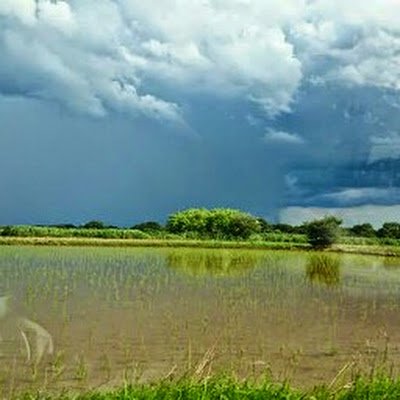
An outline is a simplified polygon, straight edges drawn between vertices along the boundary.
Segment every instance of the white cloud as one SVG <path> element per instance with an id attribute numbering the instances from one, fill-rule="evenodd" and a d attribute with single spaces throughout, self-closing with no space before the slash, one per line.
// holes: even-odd
<path id="1" fill-rule="evenodd" d="M 38 2 L 37 10 L 37 14 L 39 18 L 43 23 L 48 24 L 52 28 L 58 29 L 63 32 L 68 34 L 76 28 L 75 23 L 74 16 L 71 9 L 69 4 L 65 1 L 58 0 L 60 1 L 54 2 L 42 1 Z"/>
<path id="2" fill-rule="evenodd" d="M 266 134 L 265 134 L 263 139 L 265 143 L 273 143 L 294 144 L 302 144 L 305 142 L 304 141 L 301 137 L 296 134 L 289 133 L 284 131 L 269 129 Z"/>
<path id="3" fill-rule="evenodd" d="M 270 117 L 290 109 L 291 102 L 302 78 L 300 62 L 295 58 L 293 46 L 287 41 L 282 24 L 297 15 L 297 2 L 289 1 L 284 5 L 272 0 L 268 6 L 262 1 L 176 1 L 168 0 L 162 2 L 155 0 L 145 2 L 133 0 L 121 0 L 125 13 L 137 22 L 136 28 L 139 35 L 146 39 L 142 45 L 147 61 L 145 74 L 152 77 L 156 76 L 165 80 L 179 83 L 185 90 L 208 92 L 218 97 L 225 96 L 241 96 L 259 104 Z"/>
<path id="4" fill-rule="evenodd" d="M 351 53 L 338 52 L 338 60 L 340 64 L 336 72 L 332 72 L 332 77 L 357 86 L 369 86 L 396 90 L 400 90 L 400 37 L 392 32 L 387 32 L 381 29 L 377 28 L 357 44 Z"/>
<path id="5" fill-rule="evenodd" d="M 396 159 L 400 158 L 400 134 L 392 132 L 384 136 L 385 135 L 371 137 L 371 149 L 369 157 L 369 162 L 373 162 L 378 161 L 384 159 Z"/>
<path id="6" fill-rule="evenodd" d="M 36 8 L 28 7 L 35 4 L 34 1 L 17 2 L 13 7 L 1 5 L 0 16 L 4 20 L 0 32 L 0 50 L 2 57 L 0 64 L 0 92 L 23 95 L 58 102 L 76 111 L 102 117 L 111 110 L 123 111 L 134 115 L 141 114 L 157 118 L 181 121 L 181 113 L 178 106 L 172 102 L 142 90 L 137 70 L 129 63 L 123 50 L 124 44 L 129 42 L 132 33 L 125 24 L 116 3 L 111 1 L 101 0 L 94 4 L 88 1 L 72 2 L 40 0 Z M 26 14 L 30 16 L 29 25 Z"/>
<path id="7" fill-rule="evenodd" d="M 400 32 L 397 17 L 400 13 L 400 2 L 392 0 L 372 0 L 361 7 L 358 2 L 322 0 L 268 0 L 99 0 L 95 2 L 88 0 L 0 0 L 0 34 L 1 70 L 0 92 L 6 93 L 15 92 L 58 102 L 80 111 L 101 116 L 114 109 L 178 120 L 182 118 L 179 106 L 168 95 L 176 90 L 188 94 L 204 92 L 218 99 L 228 97 L 255 102 L 269 118 L 293 110 L 297 91 L 303 80 L 321 83 L 328 81 L 354 86 L 369 86 L 400 91 Z"/>
<path id="8" fill-rule="evenodd" d="M 0 16 L 5 16 L 13 18 L 18 20 L 24 24 L 29 25 L 33 25 L 36 21 L 35 13 L 36 11 L 36 5 L 34 0 L 2 0 L 0 3 Z"/>
<path id="9" fill-rule="evenodd" d="M 390 201 L 394 199 L 399 200 L 400 198 L 400 188 L 391 187 L 387 188 L 363 187 L 365 188 L 347 188 L 336 192 L 330 193 L 325 194 L 320 196 L 320 200 L 330 200 L 334 201 L 337 205 L 344 205 L 354 203 L 361 201 L 364 203 L 376 203 Z"/>
<path id="10" fill-rule="evenodd" d="M 344 208 L 329 208 L 307 207 L 291 207 L 285 208 L 280 211 L 279 220 L 282 222 L 297 225 L 307 221 L 322 218 L 327 215 L 334 215 L 343 219 L 343 226 L 351 226 L 362 223 L 371 223 L 375 228 L 379 228 L 384 222 L 397 221 L 399 220 L 400 212 L 400 205 L 383 206 L 379 205 L 364 205 L 364 206 Z"/>
<path id="11" fill-rule="evenodd" d="M 228 96 L 240 97 L 256 102 L 270 117 L 289 110 L 302 77 L 300 62 L 295 58 L 293 46 L 287 41 L 282 25 L 298 14 L 298 1 L 289 1 L 283 6 L 275 0 L 268 5 L 260 1 L 174 1 L 99 0 L 94 3 L 88 0 L 53 1 L 45 0 L 12 0 L 2 0 L 0 7 L 1 28 L 0 33 L 1 68 L 3 76 L 7 76 L 7 90 L 60 102 L 75 109 L 97 115 L 105 114 L 110 109 L 132 109 L 133 113 L 152 113 L 157 108 L 156 114 L 168 118 L 180 119 L 179 108 L 162 93 L 148 93 L 145 82 L 153 82 L 152 86 L 157 88 L 159 83 L 191 93 L 206 92 L 218 98 Z M 116 80 L 124 85 L 115 86 Z M 48 78 L 49 68 L 52 72 Z"/>
<path id="12" fill-rule="evenodd" d="M 305 12 L 305 18 L 299 23 L 291 28 L 293 39 L 300 51 L 299 56 L 306 68 L 310 71 L 317 69 L 320 76 L 324 80 L 332 81 L 354 86 L 366 86 L 397 90 L 400 90 L 400 31 L 397 17 L 400 13 L 400 2 L 393 0 L 373 0 L 361 6 L 360 3 L 343 0 L 332 1 L 328 0 L 315 0 L 310 3 Z"/>

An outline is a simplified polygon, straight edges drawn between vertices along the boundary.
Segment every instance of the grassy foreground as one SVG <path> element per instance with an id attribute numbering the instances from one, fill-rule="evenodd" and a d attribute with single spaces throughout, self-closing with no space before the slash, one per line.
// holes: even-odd
<path id="1" fill-rule="evenodd" d="M 372 400 L 384 399 L 388 400 L 400 398 L 400 380 L 384 377 L 379 377 L 370 381 L 361 379 L 341 387 L 321 387 L 306 391 L 297 390 L 285 384 L 281 385 L 266 381 L 262 383 L 255 383 L 250 381 L 240 382 L 231 379 L 219 378 L 214 378 L 200 382 L 188 380 L 176 382 L 164 382 L 152 385 L 125 386 L 121 389 L 105 392 L 90 392 L 78 395 L 65 393 L 60 395 L 48 395 L 41 393 L 26 394 L 17 398 L 28 400 L 38 399 L 68 399 L 95 400 L 116 399 L 120 400 L 127 399 L 144 400 L 151 399 L 158 400 L 169 399 L 208 400 L 249 399 L 256 400 L 260 399 L 289 400 L 348 400 L 367 399 Z"/>

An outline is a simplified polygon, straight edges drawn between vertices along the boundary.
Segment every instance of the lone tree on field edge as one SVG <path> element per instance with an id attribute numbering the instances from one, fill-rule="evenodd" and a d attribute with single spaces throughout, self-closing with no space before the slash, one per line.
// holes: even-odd
<path id="1" fill-rule="evenodd" d="M 328 216 L 321 219 L 312 221 L 306 224 L 306 232 L 309 244 L 314 248 L 320 249 L 329 247 L 336 242 L 339 236 L 340 231 L 340 227 L 342 220 L 337 218 L 333 216 Z"/>

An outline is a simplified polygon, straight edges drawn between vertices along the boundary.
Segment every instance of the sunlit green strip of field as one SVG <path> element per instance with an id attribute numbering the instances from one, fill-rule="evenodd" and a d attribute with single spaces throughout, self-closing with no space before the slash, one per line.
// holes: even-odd
<path id="1" fill-rule="evenodd" d="M 244 249 L 277 250 L 311 250 L 310 246 L 306 243 L 285 241 L 234 241 L 212 240 L 172 239 L 115 239 L 93 238 L 69 237 L 0 237 L 0 245 L 17 245 L 40 246 L 77 246 L 100 247 L 154 247 L 187 248 L 222 249 Z M 400 256 L 400 246 L 396 245 L 392 246 L 382 245 L 356 244 L 345 244 L 339 243 L 326 250 L 334 252 L 386 256 Z"/>
<path id="2" fill-rule="evenodd" d="M 310 247 L 305 243 L 281 242 L 255 241 L 231 241 L 209 240 L 200 240 L 180 239 L 176 240 L 166 239 L 113 239 L 91 238 L 70 238 L 48 237 L 0 237 L 0 245 L 35 245 L 68 246 L 87 246 L 122 247 L 167 247 L 180 248 L 184 247 L 193 248 L 201 248 L 252 249 L 307 249 Z"/>
<path id="3" fill-rule="evenodd" d="M 78 399 L 82 400 L 127 399 L 141 400 L 154 399 L 161 400 L 165 399 L 198 400 L 227 400 L 231 399 L 236 400 L 250 399 L 255 400 L 261 399 L 288 400 L 351 400 L 366 399 L 373 400 L 384 399 L 388 400 L 400 398 L 400 380 L 391 378 L 381 377 L 370 381 L 359 379 L 352 383 L 341 386 L 329 385 L 306 391 L 302 391 L 292 388 L 286 384 L 281 385 L 271 383 L 267 381 L 260 383 L 249 381 L 239 382 L 231 379 L 219 378 L 198 382 L 190 380 L 183 380 L 175 383 L 165 382 L 149 385 L 126 386 L 119 390 L 100 392 L 89 392 L 85 394 L 77 395 L 64 393 L 58 396 L 45 395 L 41 393 L 35 394 L 26 394 L 20 399 Z"/>

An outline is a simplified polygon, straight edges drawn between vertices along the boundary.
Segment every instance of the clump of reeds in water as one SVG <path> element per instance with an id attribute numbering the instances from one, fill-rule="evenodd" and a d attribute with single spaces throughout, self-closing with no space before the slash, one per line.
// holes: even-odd
<path id="1" fill-rule="evenodd" d="M 324 284 L 328 286 L 337 286 L 340 282 L 340 261 L 339 257 L 331 255 L 325 254 L 312 254 L 308 258 L 306 266 L 306 275 L 308 280 L 313 283 L 317 283 Z"/>

